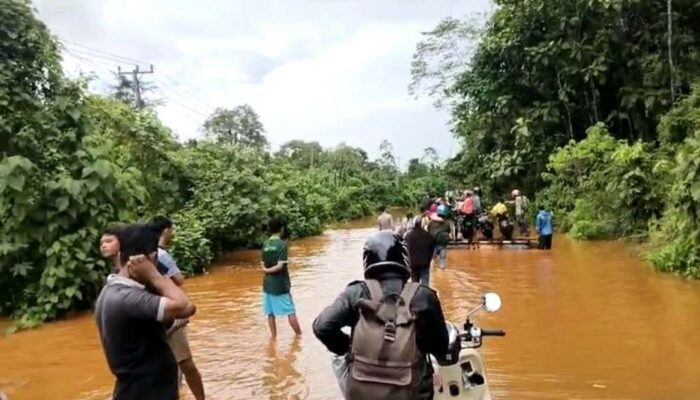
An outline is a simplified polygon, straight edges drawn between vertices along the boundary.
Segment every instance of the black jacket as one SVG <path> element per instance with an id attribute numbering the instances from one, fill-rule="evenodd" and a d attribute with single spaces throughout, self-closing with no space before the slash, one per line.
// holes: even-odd
<path id="1" fill-rule="evenodd" d="M 406 241 L 410 257 L 410 261 L 412 269 L 429 267 L 434 254 L 435 241 L 432 235 L 424 229 L 416 227 L 406 235 Z"/>
<path id="2" fill-rule="evenodd" d="M 359 318 L 358 302 L 364 298 L 369 298 L 369 291 L 363 281 L 356 281 L 348 285 L 345 289 L 332 304 L 323 310 L 313 323 L 314 334 L 330 351 L 338 355 L 343 355 L 348 352 L 351 344 L 351 337 L 340 330 L 346 326 L 354 328 Z M 443 313 L 436 293 L 427 286 L 421 286 L 413 300 L 410 307 L 416 318 L 416 339 L 418 348 L 422 353 L 442 356 L 447 352 L 448 338 Z M 381 282 L 384 293 L 400 293 L 406 281 L 398 275 L 387 272 L 375 278 Z M 421 384 L 421 399 L 433 399 L 432 367 L 426 360 L 420 369 L 424 372 Z"/>

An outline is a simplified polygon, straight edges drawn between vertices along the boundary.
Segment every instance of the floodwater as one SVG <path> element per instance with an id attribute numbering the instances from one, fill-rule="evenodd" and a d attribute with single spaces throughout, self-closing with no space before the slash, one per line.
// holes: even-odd
<path id="1" fill-rule="evenodd" d="M 551 253 L 528 250 L 485 249 L 449 251 L 447 271 L 432 271 L 432 282 L 439 293 L 447 318 L 459 322 L 485 291 L 499 292 L 505 304 L 500 313 L 479 317 L 483 327 L 504 328 L 509 334 L 503 338 L 489 338 L 482 349 L 495 399 L 626 399 L 700 399 L 700 282 L 687 281 L 654 272 L 638 260 L 627 247 L 616 243 L 574 243 L 558 236 Z M 270 343 L 260 305 L 261 275 L 257 251 L 233 252 L 207 275 L 189 279 L 185 287 L 199 308 L 189 327 L 192 349 L 210 399 L 340 399 L 330 366 L 331 355 L 313 336 L 310 325 L 315 317 L 350 281 L 361 278 L 361 246 L 370 229 L 352 225 L 328 230 L 323 236 L 301 240 L 290 245 L 293 292 L 304 335 L 295 340 L 285 320 L 278 321 L 278 343 Z M 5 391 L 10 399 L 108 399 L 113 382 L 103 357 L 92 315 L 85 315 L 0 338 L 0 391 Z M 192 399 L 186 389 L 183 398 Z"/>

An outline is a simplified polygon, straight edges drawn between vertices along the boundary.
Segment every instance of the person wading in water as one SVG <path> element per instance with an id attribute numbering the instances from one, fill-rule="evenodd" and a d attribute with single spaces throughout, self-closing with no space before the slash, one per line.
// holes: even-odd
<path id="1" fill-rule="evenodd" d="M 394 230 L 394 223 L 392 215 L 388 212 L 386 207 L 382 206 L 380 209 L 381 214 L 378 216 L 377 221 L 378 228 L 380 231 L 387 230 Z"/>
<path id="2" fill-rule="evenodd" d="M 286 233 L 285 222 L 280 218 L 273 218 L 269 223 L 269 228 L 271 235 L 268 240 L 264 243 L 262 253 L 263 270 L 265 274 L 263 280 L 263 311 L 268 320 L 271 338 L 275 339 L 277 335 L 276 317 L 287 316 L 289 323 L 296 335 L 301 335 L 301 329 L 296 315 L 295 306 L 291 294 L 291 285 L 288 268 L 288 262 L 287 243 L 282 239 Z"/>
<path id="3" fill-rule="evenodd" d="M 423 228 L 419 219 L 413 221 L 415 227 L 407 234 L 405 239 L 410 256 L 411 281 L 415 282 L 419 282 L 424 285 L 429 286 L 430 278 L 430 264 L 434 254 L 435 248 L 435 241 L 432 235 Z"/>

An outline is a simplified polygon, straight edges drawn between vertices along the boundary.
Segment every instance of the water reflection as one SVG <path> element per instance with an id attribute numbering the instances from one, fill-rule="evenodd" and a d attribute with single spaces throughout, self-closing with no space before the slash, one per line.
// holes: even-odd
<path id="1" fill-rule="evenodd" d="M 301 338 L 295 337 L 286 347 L 275 340 L 269 340 L 266 347 L 264 365 L 262 371 L 262 382 L 263 386 L 268 392 L 268 398 L 272 400 L 297 400 L 306 398 L 308 393 L 303 376 L 295 367 L 298 352 L 301 350 Z"/>

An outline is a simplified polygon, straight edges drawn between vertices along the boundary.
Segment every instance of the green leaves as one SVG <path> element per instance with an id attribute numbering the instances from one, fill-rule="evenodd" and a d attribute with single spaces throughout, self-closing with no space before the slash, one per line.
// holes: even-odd
<path id="1" fill-rule="evenodd" d="M 107 178 L 110 174 L 112 171 L 110 163 L 106 160 L 102 159 L 99 159 L 94 163 L 92 167 L 95 172 L 103 179 Z"/>
<path id="2" fill-rule="evenodd" d="M 18 175 L 14 174 L 6 177 L 6 183 L 9 187 L 18 192 L 21 192 L 24 187 L 25 179 L 26 178 L 22 175 Z"/>

